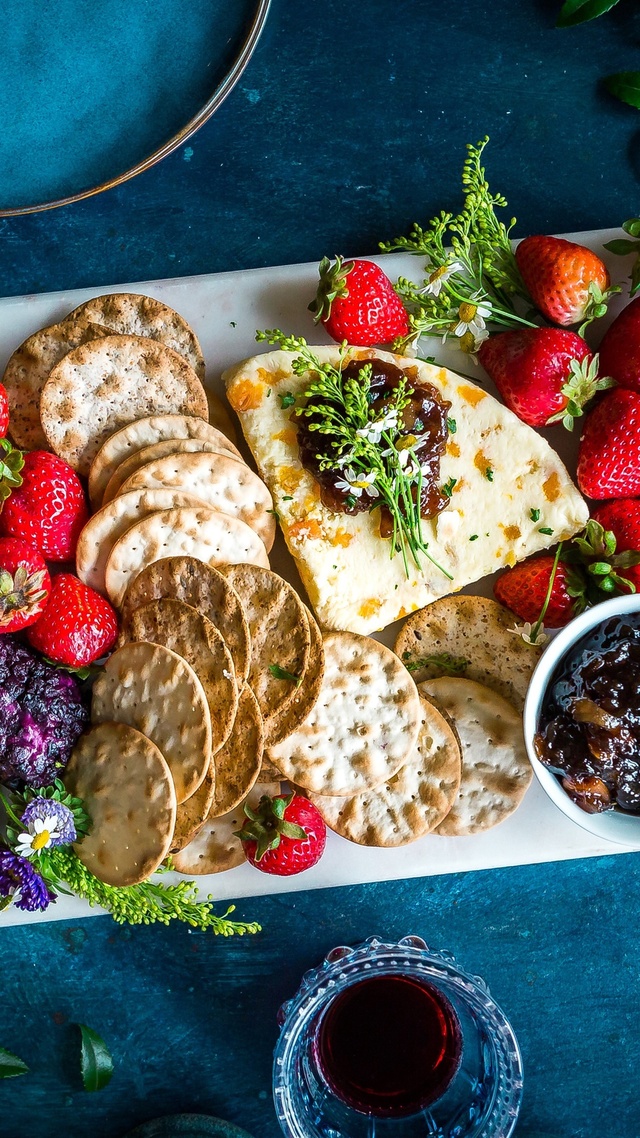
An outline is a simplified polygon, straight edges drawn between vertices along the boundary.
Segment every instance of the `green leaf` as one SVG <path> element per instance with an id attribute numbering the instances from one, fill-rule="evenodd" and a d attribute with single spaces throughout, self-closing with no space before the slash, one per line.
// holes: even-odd
<path id="1" fill-rule="evenodd" d="M 640 218 L 632 218 L 622 223 L 622 229 L 632 237 L 640 237 Z"/>
<path id="2" fill-rule="evenodd" d="M 618 0 L 564 0 L 556 25 L 560 28 L 573 26 L 594 19 L 607 12 L 617 4 Z"/>
<path id="3" fill-rule="evenodd" d="M 269 665 L 268 669 L 271 675 L 276 679 L 289 681 L 299 687 L 302 681 L 301 677 L 295 675 L 276 663 Z"/>
<path id="4" fill-rule="evenodd" d="M 279 395 L 280 404 L 282 409 L 286 409 L 294 405 L 296 401 L 295 396 L 290 392 L 286 392 Z"/>
<path id="5" fill-rule="evenodd" d="M 640 247 L 640 242 L 624 239 L 615 239 L 610 242 L 605 243 L 603 247 L 616 255 L 624 256 L 637 251 Z"/>
<path id="6" fill-rule="evenodd" d="M 610 93 L 624 102 L 636 108 L 640 108 L 640 71 L 634 71 L 632 72 L 620 72 L 607 77 L 604 82 L 607 89 Z"/>
<path id="7" fill-rule="evenodd" d="M 85 1025 L 78 1024 L 81 1034 L 81 1072 L 84 1088 L 87 1092 L 94 1092 L 102 1089 L 110 1082 L 113 1072 L 113 1062 L 109 1051 L 103 1039 L 94 1031 Z"/>
<path id="8" fill-rule="evenodd" d="M 18 1057 L 12 1053 L 0 1047 L 0 1078 L 12 1078 L 27 1073 L 29 1069 L 27 1065 Z"/>

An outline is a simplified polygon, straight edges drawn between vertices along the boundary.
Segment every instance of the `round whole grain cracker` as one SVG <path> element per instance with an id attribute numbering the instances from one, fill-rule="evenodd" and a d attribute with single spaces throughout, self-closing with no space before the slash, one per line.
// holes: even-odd
<path id="1" fill-rule="evenodd" d="M 275 537 L 276 526 L 272 497 L 265 483 L 241 460 L 226 454 L 203 451 L 199 453 L 183 454 L 173 453 L 142 466 L 121 484 L 121 492 L 143 488 L 186 488 L 211 508 L 241 519 L 259 535 L 269 553 Z"/>
<path id="2" fill-rule="evenodd" d="M 240 456 L 207 439 L 189 439 L 167 440 L 146 447 L 137 452 L 130 455 L 119 465 L 111 476 L 105 488 L 102 501 L 103 506 L 117 496 L 124 484 L 131 476 L 143 467 L 159 459 L 174 455 L 204 452 L 209 452 L 221 455 L 226 455 L 235 461 L 245 462 Z"/>
<path id="3" fill-rule="evenodd" d="M 40 330 L 31 336 L 14 351 L 7 364 L 2 380 L 7 392 L 10 416 L 10 435 L 17 446 L 24 449 L 48 449 L 49 444 L 40 421 L 40 396 L 52 369 L 68 352 L 82 344 L 106 336 L 108 331 L 87 321 L 74 321 L 68 319 Z"/>
<path id="4" fill-rule="evenodd" d="M 176 556 L 161 559 L 147 566 L 129 585 L 122 603 L 122 628 L 126 631 L 134 611 L 150 601 L 166 597 L 174 597 L 192 606 L 210 620 L 222 634 L 234 662 L 236 679 L 240 687 L 248 680 L 250 653 L 249 629 L 239 597 L 226 577 L 215 568 L 193 557 Z"/>
<path id="5" fill-rule="evenodd" d="M 203 826 L 208 816 L 215 790 L 215 766 L 212 760 L 199 788 L 187 799 L 177 807 L 175 826 L 169 853 L 173 854 L 181 850 L 190 843 Z"/>
<path id="6" fill-rule="evenodd" d="M 143 641 L 163 646 L 182 657 L 195 672 L 205 692 L 211 719 L 211 754 L 216 755 L 232 733 L 238 709 L 238 694 L 232 657 L 221 634 L 210 621 L 190 605 L 174 598 L 162 598 L 150 602 L 136 610 L 132 615 L 128 630 L 132 641 Z"/>
<path id="7" fill-rule="evenodd" d="M 264 544 L 257 534 L 240 519 L 203 507 L 166 510 L 149 516 L 136 523 L 117 540 L 109 556 L 105 571 L 105 581 L 108 594 L 115 605 L 119 606 L 130 583 L 143 569 L 157 560 L 171 556 L 190 556 L 215 566 L 230 563 L 251 563 L 268 568 L 268 558 Z"/>
<path id="8" fill-rule="evenodd" d="M 173 858 L 174 866 L 180 873 L 190 875 L 211 874 L 228 870 L 240 865 L 246 860 L 242 844 L 234 832 L 241 830 L 246 820 L 241 803 L 228 813 L 216 818 L 208 818 L 194 839 Z M 260 783 L 254 785 L 246 800 L 254 810 L 258 805 L 262 795 L 274 796 L 280 793 L 280 783 Z"/>
<path id="9" fill-rule="evenodd" d="M 301 679 L 301 684 L 296 690 L 291 701 L 268 718 L 265 730 L 265 746 L 271 746 L 283 740 L 301 725 L 318 699 L 321 690 L 324 673 L 324 648 L 322 634 L 316 621 L 311 612 L 305 607 L 310 633 L 309 657 Z"/>
<path id="10" fill-rule="evenodd" d="M 282 742 L 268 749 L 267 756 L 286 778 L 305 789 L 319 794 L 349 797 L 374 788 L 393 777 L 407 761 L 415 746 L 421 723 L 421 705 L 415 683 L 392 651 L 373 639 L 352 633 L 338 632 L 324 637 L 325 671 L 319 698 L 302 725 Z"/>
<path id="11" fill-rule="evenodd" d="M 143 734 L 128 725 L 108 721 L 93 727 L 78 740 L 65 771 L 65 785 L 72 794 L 82 799 L 92 822 L 90 832 L 74 845 L 74 849 L 83 865 L 100 880 L 112 886 L 130 886 L 145 880 L 157 869 L 169 850 L 176 817 L 176 795 L 170 770 L 159 748 Z"/>
<path id="12" fill-rule="evenodd" d="M 92 694 L 92 722 L 112 721 L 126 724 L 140 731 L 155 743 L 167 762 L 175 785 L 177 802 L 181 803 L 193 793 L 203 781 L 211 759 L 211 720 L 205 692 L 196 673 L 182 657 L 165 647 L 148 643 L 129 643 L 117 649 L 109 658 L 94 684 Z"/>
<path id="13" fill-rule="evenodd" d="M 431 703 L 421 697 L 421 724 L 415 747 L 408 760 L 393 777 L 378 787 L 349 798 L 341 798 L 310 794 L 310 799 L 318 808 L 327 825 L 337 833 L 355 843 L 367 846 L 390 847 L 405 845 L 434 830 L 448 814 L 457 796 L 461 778 L 461 751 L 455 731 Z"/>
<path id="14" fill-rule="evenodd" d="M 243 801 L 260 775 L 264 744 L 263 722 L 257 700 L 250 687 L 245 686 L 239 696 L 237 711 L 232 730 L 224 746 L 213 756 L 216 773 L 214 798 L 210 810 L 210 817 L 220 816 L 233 809 L 239 802 Z"/>
<path id="15" fill-rule="evenodd" d="M 242 457 L 238 450 L 222 431 L 199 417 L 176 414 L 151 415 L 137 420 L 119 429 L 107 438 L 94 458 L 89 473 L 89 493 L 92 504 L 96 506 L 100 504 L 106 487 L 113 473 L 131 455 L 149 446 L 176 440 L 197 439 L 208 441 L 219 449 Z"/>
<path id="16" fill-rule="evenodd" d="M 240 598 L 250 630 L 251 656 L 249 683 L 257 699 L 267 730 L 270 717 L 293 702 L 299 685 L 287 676 L 302 678 L 308 663 L 311 639 L 306 609 L 297 593 L 290 584 L 271 570 L 248 564 L 236 564 L 223 567 L 223 572 Z"/>
<path id="17" fill-rule="evenodd" d="M 200 378 L 204 380 L 205 364 L 201 348 L 195 333 L 185 319 L 169 306 L 152 297 L 133 293 L 110 293 L 94 297 L 77 307 L 67 319 L 91 322 L 104 327 L 112 333 L 145 337 L 158 341 L 182 355 Z"/>
<path id="18" fill-rule="evenodd" d="M 157 413 L 180 413 L 208 418 L 207 396 L 197 375 L 181 355 L 161 343 L 138 336 L 111 335 L 71 350 L 52 370 L 43 388 L 40 403 L 41 422 L 50 447 L 82 475 L 88 475 L 92 461 L 108 436 L 124 425 L 142 417 Z"/>
<path id="19" fill-rule="evenodd" d="M 439 835 L 458 836 L 477 833 L 491 828 L 501 822 L 517 809 L 532 779 L 532 771 L 525 749 L 521 714 L 500 695 L 485 685 L 459 677 L 442 677 L 420 683 L 419 690 L 451 719 L 460 740 L 462 755 L 462 777 L 458 795 L 450 812 L 436 830 Z"/>
<path id="20" fill-rule="evenodd" d="M 115 542 L 135 523 L 150 514 L 170 509 L 189 507 L 199 507 L 203 505 L 195 496 L 185 491 L 165 490 L 138 490 L 115 498 L 91 517 L 80 533 L 76 550 L 76 572 L 83 582 L 102 593 L 106 592 L 105 573 L 107 561 Z"/>
<path id="21" fill-rule="evenodd" d="M 540 657 L 540 648 L 529 644 L 511 631 L 516 623 L 514 614 L 492 599 L 460 594 L 442 598 L 413 614 L 405 621 L 396 639 L 395 651 L 409 669 L 417 682 L 451 673 L 452 668 L 464 677 L 487 685 L 521 710 L 523 706 L 531 675 Z"/>

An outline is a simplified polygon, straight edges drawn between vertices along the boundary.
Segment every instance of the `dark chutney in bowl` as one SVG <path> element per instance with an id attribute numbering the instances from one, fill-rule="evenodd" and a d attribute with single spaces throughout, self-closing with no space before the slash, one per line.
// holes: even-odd
<path id="1" fill-rule="evenodd" d="M 558 777 L 570 798 L 589 814 L 615 809 L 623 813 L 640 814 L 640 618 L 639 614 L 614 617 L 602 623 L 579 640 L 556 667 L 546 691 L 534 741 L 535 752 L 539 760 Z"/>

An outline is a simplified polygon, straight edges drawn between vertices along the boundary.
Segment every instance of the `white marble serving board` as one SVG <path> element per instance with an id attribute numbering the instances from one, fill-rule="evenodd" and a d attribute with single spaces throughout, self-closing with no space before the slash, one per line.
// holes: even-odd
<path id="1" fill-rule="evenodd" d="M 518 811 L 502 824 L 483 834 L 460 838 L 428 836 L 400 849 L 372 849 L 359 847 L 329 832 L 325 856 L 313 869 L 293 878 L 279 878 L 258 872 L 247 864 L 230 871 L 197 879 L 201 892 L 226 902 L 231 899 L 300 890 L 382 881 L 627 852 L 629 848 L 598 839 L 572 822 L 553 805 L 535 779 Z M 230 365 L 264 348 L 255 344 L 255 329 L 279 328 L 305 337 L 309 343 L 327 342 L 327 336 L 315 328 L 306 306 L 315 293 L 318 266 L 314 263 L 105 287 L 0 299 L 0 376 L 12 351 L 32 332 L 60 319 L 81 302 L 102 292 L 131 291 L 147 293 L 176 308 L 193 326 L 201 342 L 207 364 L 207 382 L 221 394 L 220 374 Z M 74 919 L 101 912 L 74 898 L 62 897 L 43 914 L 25 914 L 13 908 L 0 913 L 0 926 L 55 919 Z M 440 363 L 484 381 L 483 373 L 458 350 L 443 348 L 437 338 L 426 342 L 425 354 L 434 354 Z M 400 275 L 420 279 L 422 261 L 405 254 L 395 254 L 383 257 L 374 256 L 393 279 Z M 304 593 L 292 561 L 279 536 L 271 556 L 272 565 Z M 558 427 L 545 433 L 572 470 L 577 440 Z M 603 256 L 602 243 L 622 234 L 618 229 L 566 235 L 590 246 Z M 626 282 L 630 261 L 604 253 L 614 281 Z M 609 317 L 599 323 L 602 330 L 627 299 L 625 286 L 624 298 L 611 304 Z M 492 595 L 490 578 L 465 591 Z M 395 631 L 384 630 L 379 639 L 392 645 Z"/>

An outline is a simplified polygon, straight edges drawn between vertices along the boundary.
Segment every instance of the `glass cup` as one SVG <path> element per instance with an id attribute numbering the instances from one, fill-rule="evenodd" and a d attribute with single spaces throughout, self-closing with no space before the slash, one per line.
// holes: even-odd
<path id="1" fill-rule="evenodd" d="M 354 947 L 341 946 L 332 950 L 319 967 L 305 974 L 297 994 L 281 1007 L 278 1018 L 281 1030 L 274 1057 L 273 1089 L 276 1114 L 286 1138 L 486 1138 L 509 1138 L 515 1127 L 522 1097 L 522 1065 L 518 1045 L 510 1024 L 492 998 L 484 981 L 461 970 L 450 953 L 432 951 L 419 937 L 409 936 L 390 944 L 373 937 Z M 450 1045 L 448 1061 L 441 1070 L 442 1077 L 431 1079 L 432 1095 L 412 1105 L 409 1094 L 406 1111 L 392 1112 L 381 1089 L 378 1104 L 365 1106 L 337 1085 L 326 1059 L 326 1034 L 340 1007 L 348 1008 L 343 995 L 357 983 L 383 977 L 404 979 L 420 989 L 425 999 L 435 998 Z M 354 991 L 349 991 L 349 1000 L 353 1005 Z M 383 1011 L 389 1022 L 389 1006 Z"/>

